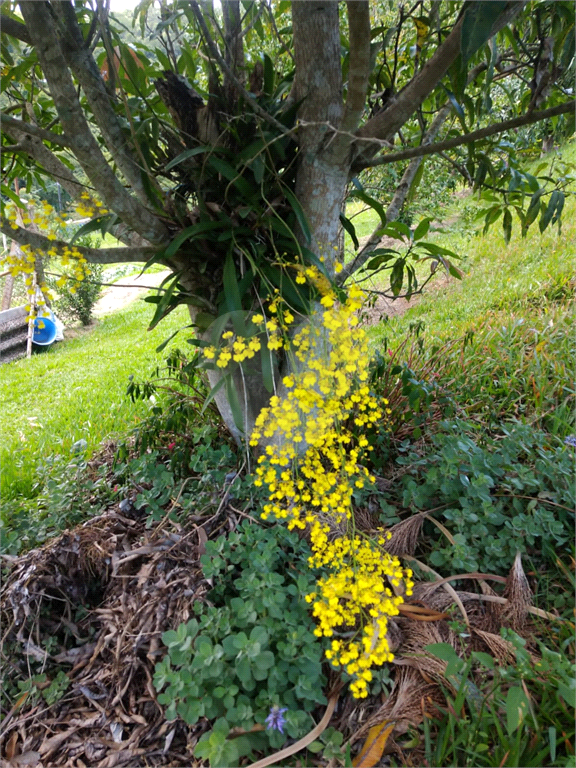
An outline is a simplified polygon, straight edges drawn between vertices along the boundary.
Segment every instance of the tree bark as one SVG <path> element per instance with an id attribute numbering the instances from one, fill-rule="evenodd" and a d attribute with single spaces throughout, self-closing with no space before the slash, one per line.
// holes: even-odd
<path id="1" fill-rule="evenodd" d="M 224 91 L 227 105 L 233 105 L 239 95 L 236 84 L 236 80 L 242 82 L 243 78 L 242 68 L 244 64 L 244 52 L 241 22 L 240 4 L 239 0 L 224 0 L 222 7 L 224 26 L 225 60 L 231 73 L 236 76 L 234 81 L 225 72 L 224 83 Z"/>
<path id="2" fill-rule="evenodd" d="M 104 264 L 139 262 L 146 261 L 157 252 L 157 248 L 151 247 L 141 247 L 91 248 L 77 245 L 73 246 L 90 262 Z M 8 219 L 2 218 L 0 225 L 0 230 L 8 237 L 13 239 L 20 245 L 28 245 L 34 250 L 46 252 L 53 248 L 60 252 L 69 249 L 69 243 L 58 240 L 52 240 L 41 234 L 31 232 L 22 227 L 14 227 Z"/>
<path id="3" fill-rule="evenodd" d="M 12 296 L 14 284 L 14 278 L 12 274 L 7 274 L 3 291 L 2 299 L 1 310 L 2 311 L 9 309 L 11 305 Z M 12 256 L 16 247 L 17 249 L 17 244 L 13 242 L 10 252 Z"/>
<path id="4" fill-rule="evenodd" d="M 294 53 L 296 68 L 295 100 L 303 100 L 298 115 L 305 125 L 299 129 L 299 162 L 296 185 L 296 196 L 301 204 L 310 229 L 311 238 L 309 243 L 304 233 L 300 231 L 300 242 L 323 259 L 330 270 L 334 264 L 334 248 L 338 245 L 339 215 L 346 187 L 349 165 L 346 148 L 336 141 L 330 126 L 340 126 L 343 114 L 338 3 L 313 0 L 300 0 L 292 5 Z"/>

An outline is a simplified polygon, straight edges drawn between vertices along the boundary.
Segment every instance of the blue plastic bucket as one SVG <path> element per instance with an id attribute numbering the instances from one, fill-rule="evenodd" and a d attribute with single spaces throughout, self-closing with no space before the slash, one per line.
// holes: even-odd
<path id="1" fill-rule="evenodd" d="M 34 324 L 33 343 L 42 346 L 48 346 L 54 342 L 57 334 L 56 324 L 48 316 L 43 318 L 36 318 Z M 42 323 L 44 327 L 40 327 Z"/>

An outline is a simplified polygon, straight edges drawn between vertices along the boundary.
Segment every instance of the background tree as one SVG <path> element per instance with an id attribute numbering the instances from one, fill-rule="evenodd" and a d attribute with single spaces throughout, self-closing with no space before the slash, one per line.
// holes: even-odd
<path id="1" fill-rule="evenodd" d="M 442 159 L 478 188 L 489 190 L 486 227 L 501 219 L 507 238 L 517 217 L 524 232 L 538 219 L 541 230 L 561 217 L 565 179 L 540 179 L 523 171 L 515 153 L 515 129 L 545 121 L 549 130 L 573 131 L 574 101 L 569 98 L 574 66 L 574 8 L 571 2 L 415 2 L 412 6 L 355 0 L 345 3 L 304 0 L 294 3 L 224 1 L 220 13 L 209 3 L 181 0 L 162 2 L 158 16 L 151 15 L 149 1 L 140 2 L 128 45 L 125 28 L 115 20 L 105 2 L 24 1 L 2 5 L 3 204 L 18 203 L 11 180 L 22 178 L 29 188 L 56 180 L 91 220 L 80 232 L 111 232 L 124 244 L 116 248 L 85 248 L 20 227 L 5 209 L 1 231 L 32 251 L 100 263 L 156 261 L 173 270 L 156 307 L 153 325 L 181 302 L 189 305 L 199 344 L 219 343 L 224 332 L 248 339 L 257 333 L 247 321 L 255 313 L 269 317 L 279 295 L 286 309 L 308 316 L 318 310 L 323 278 L 337 288 L 363 267 L 389 271 L 392 296 L 421 289 L 409 259 L 412 243 L 426 234 L 429 221 L 412 230 L 396 220 L 409 192 L 417 187 L 426 155 Z M 249 429 L 290 361 L 264 343 L 258 365 L 212 366 L 208 373 L 220 411 L 236 438 Z M 364 174 L 383 165 L 408 162 L 400 183 L 385 207 L 363 187 Z M 349 195 L 371 206 L 380 214 L 381 225 L 361 250 L 344 206 Z M 406 253 L 395 254 L 377 249 L 383 234 L 390 234 L 406 243 Z M 358 249 L 354 258 L 342 269 L 342 226 L 350 233 Z M 448 253 L 426 243 L 420 253 L 453 269 Z M 313 264 L 322 278 L 301 282 L 301 271 Z"/>

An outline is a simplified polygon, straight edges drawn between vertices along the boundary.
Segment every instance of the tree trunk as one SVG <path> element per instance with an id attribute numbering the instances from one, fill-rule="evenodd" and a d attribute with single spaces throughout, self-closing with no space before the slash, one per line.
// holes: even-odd
<path id="1" fill-rule="evenodd" d="M 345 192 L 349 168 L 348 149 L 333 130 L 340 126 L 343 114 L 338 3 L 309 0 L 293 3 L 292 10 L 295 60 L 297 76 L 295 99 L 303 101 L 298 114 L 303 126 L 299 132 L 299 164 L 296 185 L 296 195 L 304 211 L 310 230 L 310 242 L 306 241 L 305 233 L 300 233 L 302 243 L 324 260 L 328 268 L 332 269 L 338 243 L 339 217 Z M 317 46 L 320 39 L 322 46 Z"/>
<path id="2" fill-rule="evenodd" d="M 2 297 L 1 312 L 10 308 L 11 304 L 14 282 L 14 278 L 12 274 L 7 274 Z M 17 246 L 13 241 L 12 247 Z"/>

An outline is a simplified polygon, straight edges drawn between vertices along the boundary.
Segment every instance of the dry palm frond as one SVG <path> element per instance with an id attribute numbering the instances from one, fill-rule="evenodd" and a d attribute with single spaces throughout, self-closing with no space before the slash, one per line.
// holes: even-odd
<path id="1" fill-rule="evenodd" d="M 521 630 L 525 625 L 527 616 L 532 603 L 532 593 L 526 576 L 523 569 L 522 565 L 520 552 L 517 552 L 514 563 L 506 581 L 506 587 L 503 596 L 509 601 L 502 612 L 502 618 L 506 622 L 515 630 Z"/>
<path id="2" fill-rule="evenodd" d="M 405 640 L 401 650 L 401 654 L 395 659 L 395 665 L 401 667 L 409 667 L 417 670 L 428 683 L 446 683 L 444 675 L 447 663 L 426 651 L 426 646 L 437 643 L 449 642 L 456 650 L 458 645 L 454 641 L 453 633 L 449 631 L 445 622 L 434 624 L 415 622 L 410 621 L 404 628 Z"/>
<path id="3" fill-rule="evenodd" d="M 500 663 L 505 664 L 511 662 L 514 658 L 514 645 L 500 636 L 491 632 L 485 631 L 478 628 L 474 628 L 472 633 L 483 642 L 490 652 Z"/>
<path id="4" fill-rule="evenodd" d="M 413 562 L 421 569 L 426 572 L 430 573 L 436 577 L 437 585 L 435 582 L 427 583 L 422 590 L 430 590 L 424 594 L 418 594 L 419 599 L 423 599 L 433 592 L 441 585 L 445 591 L 449 594 L 453 601 L 458 607 L 467 626 L 470 626 L 470 621 L 465 608 L 458 594 L 451 585 L 441 578 L 438 573 L 428 566 L 415 558 L 411 556 L 404 556 L 409 562 Z M 430 607 L 440 610 L 444 610 L 435 605 L 430 605 Z"/>
<path id="5" fill-rule="evenodd" d="M 423 708 L 424 702 L 442 702 L 439 687 L 433 683 L 427 682 L 417 669 L 407 666 L 398 668 L 391 694 L 384 704 L 361 725 L 350 738 L 349 743 L 353 743 L 364 736 L 373 726 L 383 722 L 395 722 L 394 734 L 404 734 L 410 727 L 421 722 L 423 715 Z"/>
<path id="6" fill-rule="evenodd" d="M 426 513 L 419 513 L 398 523 L 390 528 L 389 532 L 393 536 L 385 543 L 384 548 L 389 554 L 394 556 L 413 555 L 417 545 Z"/>

